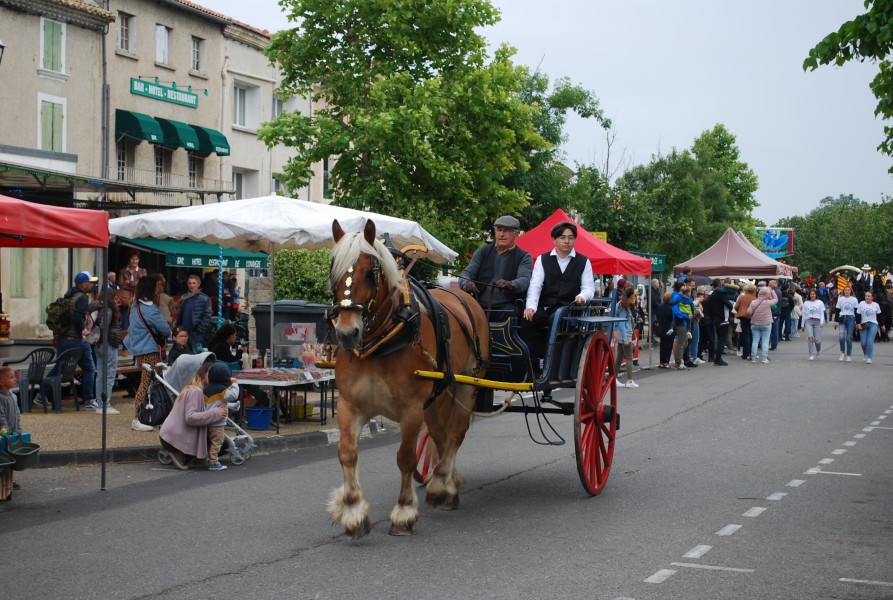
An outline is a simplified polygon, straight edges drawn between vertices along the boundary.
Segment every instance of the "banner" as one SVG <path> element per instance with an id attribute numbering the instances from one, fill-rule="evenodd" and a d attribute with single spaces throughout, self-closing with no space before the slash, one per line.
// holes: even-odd
<path id="1" fill-rule="evenodd" d="M 760 243 L 759 247 L 762 252 L 771 258 L 776 259 L 794 254 L 794 228 L 763 228 L 757 227 L 755 230 L 760 239 Z"/>

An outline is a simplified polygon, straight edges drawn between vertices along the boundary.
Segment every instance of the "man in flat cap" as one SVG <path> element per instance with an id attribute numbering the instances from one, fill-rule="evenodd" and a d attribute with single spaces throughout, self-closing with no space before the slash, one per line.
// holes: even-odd
<path id="1" fill-rule="evenodd" d="M 459 284 L 461 289 L 473 295 L 485 310 L 513 311 L 515 300 L 525 297 L 529 284 L 532 268 L 532 259 L 529 253 L 514 244 L 520 230 L 520 223 L 517 218 L 506 215 L 498 218 L 494 224 L 495 231 L 494 242 L 479 247 L 474 253 L 469 264 L 459 276 Z"/>

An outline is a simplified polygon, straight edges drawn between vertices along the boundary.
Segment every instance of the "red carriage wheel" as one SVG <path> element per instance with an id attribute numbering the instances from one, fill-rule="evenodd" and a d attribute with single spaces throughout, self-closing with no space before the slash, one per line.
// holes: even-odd
<path id="1" fill-rule="evenodd" d="M 608 339 L 603 333 L 595 333 L 586 342 L 578 372 L 574 415 L 575 419 L 575 445 L 578 473 L 584 489 L 591 495 L 598 495 L 606 484 L 613 460 L 614 446 L 618 421 L 617 404 L 616 375 L 613 356 Z"/>
<path id="2" fill-rule="evenodd" d="M 423 425 L 418 436 L 417 449 L 417 466 L 413 476 L 416 482 L 422 484 L 425 482 L 425 478 L 429 472 L 431 467 L 431 459 L 432 455 L 435 451 L 434 442 L 430 438 L 426 425 Z"/>

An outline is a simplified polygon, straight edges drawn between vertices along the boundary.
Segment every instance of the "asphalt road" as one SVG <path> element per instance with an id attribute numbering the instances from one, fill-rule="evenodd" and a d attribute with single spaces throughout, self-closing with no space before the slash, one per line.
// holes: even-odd
<path id="1" fill-rule="evenodd" d="M 39 469 L 19 474 L 24 489 L 0 507 L 0 584 L 4 592 L 27 598 L 399 598 L 776 599 L 893 599 L 893 344 L 878 344 L 873 366 L 862 363 L 858 349 L 853 363 L 840 363 L 830 344 L 820 362 L 806 361 L 805 341 L 782 343 L 769 365 L 749 365 L 732 356 L 729 368 L 707 365 L 686 373 L 655 371 L 638 374 L 639 390 L 620 389 L 621 429 L 608 486 L 599 497 L 588 497 L 578 482 L 570 417 L 551 417 L 552 424 L 569 442 L 563 446 L 538 446 L 529 440 L 523 415 L 476 420 L 459 456 L 459 468 L 467 480 L 458 512 L 425 509 L 412 537 L 388 537 L 388 516 L 397 491 L 396 436 L 387 433 L 361 443 L 360 474 L 376 526 L 366 539 L 354 543 L 329 524 L 324 502 L 341 477 L 334 446 L 255 457 L 222 473 L 182 472 L 151 464 L 109 466 L 107 491 L 99 491 L 99 467 Z"/>

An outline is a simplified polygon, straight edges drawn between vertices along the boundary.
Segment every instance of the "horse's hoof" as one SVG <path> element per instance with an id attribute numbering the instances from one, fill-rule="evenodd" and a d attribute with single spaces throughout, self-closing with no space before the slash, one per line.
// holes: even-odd
<path id="1" fill-rule="evenodd" d="M 446 496 L 435 508 L 439 510 L 451 511 L 457 509 L 459 505 L 459 495 L 454 495 L 452 496 Z"/>
<path id="2" fill-rule="evenodd" d="M 345 532 L 354 540 L 359 540 L 366 537 L 370 533 L 372 528 L 370 522 L 367 517 L 358 528 L 352 532 L 350 530 Z"/>
<path id="3" fill-rule="evenodd" d="M 413 526 L 410 524 L 399 526 L 392 523 L 389 529 L 388 534 L 394 536 L 407 536 L 412 535 L 413 531 Z"/>

